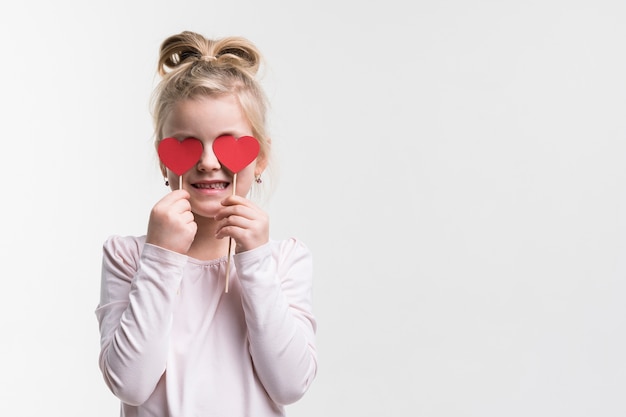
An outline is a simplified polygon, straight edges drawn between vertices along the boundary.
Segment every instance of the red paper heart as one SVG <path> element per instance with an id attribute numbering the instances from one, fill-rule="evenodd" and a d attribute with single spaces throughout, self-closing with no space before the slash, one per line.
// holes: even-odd
<path id="1" fill-rule="evenodd" d="M 254 161 L 258 155 L 260 148 L 258 140 L 251 136 L 243 136 L 237 139 L 229 135 L 224 135 L 215 139 L 213 143 L 213 150 L 220 163 L 234 173 L 237 173 Z"/>
<path id="2" fill-rule="evenodd" d="M 180 176 L 186 172 L 196 164 L 202 156 L 203 148 L 202 142 L 195 138 L 187 138 L 182 141 L 169 137 L 161 140 L 158 147 L 158 154 L 161 161 L 164 165 L 176 174 Z"/>

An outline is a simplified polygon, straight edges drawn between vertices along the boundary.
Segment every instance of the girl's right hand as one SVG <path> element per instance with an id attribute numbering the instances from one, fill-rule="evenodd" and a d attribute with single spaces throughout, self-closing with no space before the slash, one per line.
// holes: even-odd
<path id="1" fill-rule="evenodd" d="M 173 191 L 157 202 L 151 211 L 148 227 L 146 242 L 169 250 L 183 254 L 187 253 L 194 239 L 197 229 L 189 200 L 190 195 L 185 189 Z"/>

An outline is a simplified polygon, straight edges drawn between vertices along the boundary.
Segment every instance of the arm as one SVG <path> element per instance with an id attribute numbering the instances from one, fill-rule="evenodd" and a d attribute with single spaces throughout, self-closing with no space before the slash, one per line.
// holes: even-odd
<path id="1" fill-rule="evenodd" d="M 106 383 L 113 393 L 125 403 L 132 405 L 139 405 L 146 401 L 154 390 L 165 369 L 172 312 L 174 302 L 186 260 L 185 256 L 148 244 L 141 246 L 138 242 L 116 237 L 107 240 L 103 247 L 101 298 L 96 313 L 100 325 L 101 349 L 99 364 Z"/>
<path id="2" fill-rule="evenodd" d="M 292 239 L 283 243 L 279 253 L 272 254 L 271 245 L 264 245 L 254 250 L 237 254 L 234 259 L 242 289 L 242 300 L 248 331 L 250 353 L 259 378 L 272 399 L 279 404 L 290 404 L 301 398 L 308 389 L 316 374 L 317 368 L 315 342 L 316 322 L 312 312 L 312 261 L 310 252 L 301 242 Z"/>

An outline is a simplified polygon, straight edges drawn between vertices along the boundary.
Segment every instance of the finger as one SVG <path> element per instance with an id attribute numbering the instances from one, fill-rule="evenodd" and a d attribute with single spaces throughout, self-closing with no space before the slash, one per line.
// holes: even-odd
<path id="1" fill-rule="evenodd" d="M 246 235 L 249 234 L 248 230 L 233 226 L 226 226 L 218 231 L 215 236 L 218 239 L 227 238 L 231 238 L 235 240 L 239 244 L 240 241 L 245 238 Z"/>
<path id="2" fill-rule="evenodd" d="M 250 229 L 253 225 L 253 221 L 249 219 L 237 216 L 230 216 L 219 223 L 219 224 L 216 230 L 216 237 L 227 237 L 225 236 L 233 237 L 241 232 L 241 231 Z"/>
<path id="3" fill-rule="evenodd" d="M 191 212 L 191 205 L 188 199 L 180 199 L 180 200 L 174 201 L 171 206 L 171 208 L 174 212 L 179 213 Z"/>
<path id="4" fill-rule="evenodd" d="M 247 198 L 236 195 L 231 195 L 222 200 L 221 204 L 224 206 L 242 205 L 249 206 L 254 206 L 254 204 L 249 200 Z"/>
<path id="5" fill-rule="evenodd" d="M 182 212 L 181 219 L 182 221 L 187 224 L 191 223 L 195 223 L 195 219 L 193 214 L 191 211 L 187 211 L 183 213 Z"/>
<path id="6" fill-rule="evenodd" d="M 215 219 L 219 221 L 233 216 L 238 216 L 246 218 L 251 219 L 258 217 L 257 210 L 247 206 L 237 205 L 233 205 L 231 206 L 227 206 L 223 208 L 216 214 Z"/>
<path id="7" fill-rule="evenodd" d="M 190 198 L 190 194 L 187 190 L 183 189 L 176 189 L 178 190 L 173 190 L 170 194 L 179 198 L 189 199 Z"/>
<path id="8" fill-rule="evenodd" d="M 184 199 L 187 200 L 191 197 L 190 196 L 189 192 L 183 189 L 184 190 L 174 190 L 164 196 L 161 200 L 162 202 L 167 203 L 172 203 L 176 201 Z"/>
<path id="9" fill-rule="evenodd" d="M 229 216 L 221 223 L 221 227 L 231 227 L 246 228 L 250 228 L 255 220 L 244 217 L 238 216 Z"/>
<path id="10" fill-rule="evenodd" d="M 176 211 L 180 212 L 184 210 L 184 207 L 189 206 L 189 201 L 188 199 L 190 196 L 187 191 L 177 192 L 178 190 L 169 193 L 156 203 L 155 207 L 159 207 L 161 211 L 162 210 L 168 211 L 173 209 Z"/>

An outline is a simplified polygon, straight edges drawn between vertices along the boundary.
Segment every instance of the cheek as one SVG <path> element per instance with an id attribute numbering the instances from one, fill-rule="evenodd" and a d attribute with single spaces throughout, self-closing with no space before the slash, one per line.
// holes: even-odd
<path id="1" fill-rule="evenodd" d="M 175 190 L 179 188 L 179 178 L 176 174 L 171 171 L 167 170 L 167 178 L 170 184 L 170 189 Z"/>
<path id="2" fill-rule="evenodd" d="M 251 187 L 252 183 L 254 179 L 254 164 L 250 164 L 249 166 L 245 168 L 237 174 L 237 187 L 236 194 L 245 197 L 249 191 Z"/>

